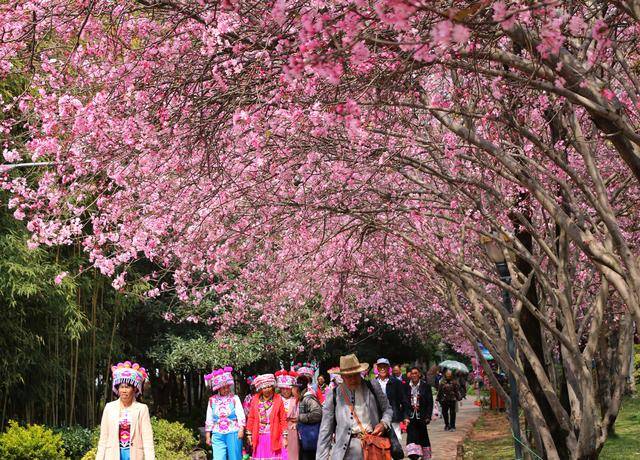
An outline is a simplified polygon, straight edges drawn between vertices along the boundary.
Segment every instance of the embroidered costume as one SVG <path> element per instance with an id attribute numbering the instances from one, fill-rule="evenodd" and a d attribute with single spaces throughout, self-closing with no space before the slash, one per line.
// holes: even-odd
<path id="1" fill-rule="evenodd" d="M 131 436 L 131 420 L 129 410 L 126 408 L 121 410 L 119 420 L 119 438 L 120 456 L 121 460 L 130 460 Z"/>
<path id="2" fill-rule="evenodd" d="M 283 458 L 286 460 L 298 460 L 299 454 L 299 447 L 297 429 L 298 407 L 298 401 L 296 397 L 291 395 L 288 399 L 281 395 L 285 411 L 287 422 L 287 431 L 289 438 L 287 449 L 283 449 Z M 281 389 L 291 389 L 295 386 L 298 375 L 295 371 L 289 371 L 283 370 L 276 373 L 277 386 Z"/>
<path id="3" fill-rule="evenodd" d="M 286 415 L 283 400 L 280 395 L 272 393 L 269 398 L 265 398 L 261 392 L 264 388 L 274 387 L 276 383 L 275 376 L 271 374 L 264 374 L 257 377 L 254 381 L 254 385 L 259 393 L 252 398 L 247 424 L 247 429 L 252 439 L 253 459 L 268 460 L 283 460 L 285 454 L 283 450 L 283 441 L 288 435 Z"/>
<path id="4" fill-rule="evenodd" d="M 216 393 L 208 401 L 205 425 L 205 430 L 210 434 L 213 453 L 213 460 L 242 460 L 242 443 L 238 436 L 240 430 L 244 429 L 245 423 L 245 414 L 239 397 L 231 393 L 224 396 Z M 205 383 L 215 392 L 221 388 L 233 385 L 232 368 L 225 367 L 205 376 Z"/>
<path id="5" fill-rule="evenodd" d="M 421 380 L 416 384 L 410 382 L 408 386 L 411 409 L 409 421 L 407 428 L 407 454 L 412 460 L 421 457 L 425 460 L 430 460 L 432 456 L 431 448 L 427 425 L 430 422 L 433 409 L 433 398 L 430 385 Z"/>
<path id="6" fill-rule="evenodd" d="M 114 394 L 118 395 L 118 386 L 122 384 L 127 384 L 134 387 L 136 397 L 142 393 L 144 384 L 148 379 L 148 375 L 145 369 L 137 363 L 132 364 L 129 360 L 112 366 L 112 374 L 113 378 L 112 387 Z M 121 408 L 118 420 L 118 433 L 120 456 L 120 460 L 129 460 L 131 455 L 131 427 L 132 423 L 130 409 L 128 408 Z"/>

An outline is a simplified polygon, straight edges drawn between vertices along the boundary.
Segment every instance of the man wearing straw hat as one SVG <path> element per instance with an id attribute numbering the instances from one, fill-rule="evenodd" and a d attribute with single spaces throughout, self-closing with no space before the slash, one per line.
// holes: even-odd
<path id="1" fill-rule="evenodd" d="M 363 380 L 361 373 L 367 371 L 370 366 L 366 363 L 360 363 L 355 355 L 351 354 L 340 358 L 340 370 L 338 374 L 342 377 L 343 383 L 337 385 L 335 389 L 328 393 L 323 409 L 323 415 L 319 434 L 316 460 L 363 460 L 363 453 L 360 438 L 363 429 L 367 432 L 376 435 L 381 435 L 391 427 L 392 411 L 386 396 L 379 385 L 369 385 Z M 350 406 L 352 406 L 359 422 L 354 419 Z M 332 438 L 335 433 L 335 441 L 332 446 Z M 381 414 L 377 412 L 379 404 Z"/>

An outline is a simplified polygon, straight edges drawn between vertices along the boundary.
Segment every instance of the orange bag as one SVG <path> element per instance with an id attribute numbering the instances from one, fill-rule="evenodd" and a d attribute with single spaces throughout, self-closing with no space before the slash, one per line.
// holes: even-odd
<path id="1" fill-rule="evenodd" d="M 389 438 L 380 436 L 375 436 L 371 434 L 366 434 L 361 438 L 364 460 L 391 460 L 391 444 Z"/>
<path id="2" fill-rule="evenodd" d="M 366 432 L 349 399 L 343 387 L 342 386 L 342 391 L 345 402 L 347 403 L 354 418 L 358 424 L 363 435 L 360 439 L 362 444 L 362 448 L 364 460 L 391 460 L 391 443 L 389 437 L 377 436 Z"/>

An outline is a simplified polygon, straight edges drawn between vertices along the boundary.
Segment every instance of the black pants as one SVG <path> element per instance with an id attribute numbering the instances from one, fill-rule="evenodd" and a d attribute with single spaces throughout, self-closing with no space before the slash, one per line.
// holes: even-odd
<path id="1" fill-rule="evenodd" d="M 316 450 L 312 451 L 302 450 L 300 447 L 299 454 L 299 460 L 315 460 L 316 456 Z M 292 460 L 294 459 L 289 459 Z"/>
<path id="2" fill-rule="evenodd" d="M 442 401 L 441 403 L 444 421 L 445 423 L 445 427 L 451 428 L 455 428 L 456 414 L 455 408 L 456 406 L 456 401 Z"/>

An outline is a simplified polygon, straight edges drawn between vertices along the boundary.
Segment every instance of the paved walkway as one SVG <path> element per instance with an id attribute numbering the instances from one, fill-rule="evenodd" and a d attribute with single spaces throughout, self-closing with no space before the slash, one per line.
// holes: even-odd
<path id="1" fill-rule="evenodd" d="M 471 430 L 473 424 L 480 415 L 480 408 L 474 405 L 475 398 L 471 397 L 466 397 L 460 404 L 456 419 L 456 432 L 448 432 L 444 431 L 444 423 L 442 418 L 434 420 L 430 423 L 428 428 L 434 460 L 456 460 L 457 450 L 457 445 L 463 442 L 464 439 Z"/>

